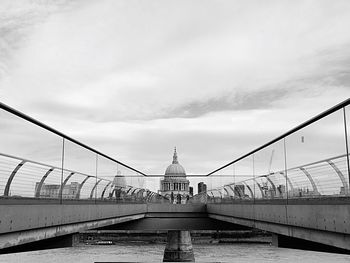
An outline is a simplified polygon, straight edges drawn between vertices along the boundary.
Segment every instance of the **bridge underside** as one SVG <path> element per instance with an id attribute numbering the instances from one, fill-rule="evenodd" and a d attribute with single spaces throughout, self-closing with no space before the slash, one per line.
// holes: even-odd
<path id="1" fill-rule="evenodd" d="M 12 199 L 11 204 L 0 205 L 0 254 L 10 250 L 9 248 L 17 246 L 25 246 L 25 244 L 46 240 L 55 242 L 70 243 L 64 238 L 77 233 L 87 230 L 139 219 L 145 216 L 147 209 L 147 204 L 122 204 L 110 203 L 76 202 L 66 202 L 66 204 L 60 204 L 56 202 L 41 204 L 40 202 L 20 200 L 16 203 Z"/>
<path id="2" fill-rule="evenodd" d="M 349 223 L 350 213 L 350 206 L 341 202 L 337 204 L 336 202 L 321 202 L 310 204 L 310 201 L 301 202 L 293 204 L 286 204 L 280 201 L 273 202 L 271 199 L 269 202 L 253 203 L 213 204 L 207 204 L 208 217 L 217 220 L 259 229 L 275 234 L 274 239 L 276 245 L 287 247 L 289 242 L 292 248 L 294 243 L 299 239 L 337 248 L 344 250 L 339 252 L 350 253 L 350 227 Z M 295 242 L 292 242 L 295 237 Z"/>
<path id="3" fill-rule="evenodd" d="M 250 229 L 252 228 L 243 225 L 239 225 L 229 222 L 221 221 L 214 219 L 206 217 L 178 217 L 174 218 L 168 217 L 149 217 L 147 214 L 146 217 L 141 219 L 120 223 L 99 228 L 97 229 L 106 230 L 142 230 L 146 231 L 169 230 L 189 230 L 187 231 L 196 230 L 243 230 Z"/>
<path id="4" fill-rule="evenodd" d="M 244 226 L 217 220 L 208 217 L 206 207 L 205 205 L 185 205 L 154 204 L 150 204 L 143 218 L 136 220 L 105 226 L 98 229 L 109 230 L 144 230 L 148 231 L 167 230 L 238 230 L 251 229 L 248 227 Z"/>
<path id="5" fill-rule="evenodd" d="M 69 246 L 74 242 L 74 234 L 84 231 L 94 229 L 157 230 L 224 230 L 247 229 L 245 226 L 238 226 L 231 223 L 221 222 L 207 217 L 206 206 L 202 204 L 186 205 L 152 204 L 129 204 L 78 202 L 68 202 L 61 204 L 55 202 L 49 203 L 43 203 L 25 200 L 20 200 L 16 204 L 12 199 L 10 204 L 0 205 L 0 253 L 7 253 L 17 251 L 36 250 L 35 246 L 39 248 L 49 248 Z"/>

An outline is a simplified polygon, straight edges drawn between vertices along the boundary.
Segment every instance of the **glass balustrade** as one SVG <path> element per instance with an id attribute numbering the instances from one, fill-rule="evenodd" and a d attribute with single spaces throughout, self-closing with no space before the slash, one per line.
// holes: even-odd
<path id="1" fill-rule="evenodd" d="M 44 124 L 5 105 L 0 103 L 0 200 L 20 200 L 29 199 L 33 201 L 58 202 L 62 203 L 75 201 L 96 202 L 168 202 L 168 200 L 148 188 L 153 183 L 147 183 L 148 178 L 141 172 L 118 161 L 55 130 Z"/>
<path id="2" fill-rule="evenodd" d="M 162 175 L 148 176 L 136 169 L 125 164 L 55 130 L 3 104 L 0 104 L 0 200 L 17 199 L 27 199 L 66 202 L 75 201 L 98 202 L 171 202 L 170 196 L 162 196 L 158 192 Z M 294 199 L 319 198 L 346 198 L 350 195 L 349 182 L 350 175 L 349 166 L 350 120 L 349 99 L 260 147 L 213 171 L 206 175 L 187 175 L 194 196 L 187 202 L 261 202 L 265 200 L 282 200 L 283 202 Z M 173 189 L 173 195 L 177 195 L 180 189 Z"/>
<path id="3" fill-rule="evenodd" d="M 319 115 L 260 147 L 215 170 L 207 175 L 210 186 L 205 194 L 206 198 L 200 199 L 209 202 L 235 202 L 248 201 L 259 202 L 263 200 L 289 200 L 313 198 L 325 199 L 332 198 L 346 198 L 350 195 L 349 186 L 350 173 L 349 168 L 349 132 L 350 114 L 349 107 L 350 99 Z M 226 174 L 231 174 L 232 178 L 227 178 Z M 196 195 L 192 200 L 200 200 Z"/>

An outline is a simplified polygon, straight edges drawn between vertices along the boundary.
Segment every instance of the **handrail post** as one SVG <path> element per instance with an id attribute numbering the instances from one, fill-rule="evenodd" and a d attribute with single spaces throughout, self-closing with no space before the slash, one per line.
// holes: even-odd
<path id="1" fill-rule="evenodd" d="M 245 186 L 246 185 L 247 188 L 251 194 L 251 195 L 254 200 L 254 194 L 250 186 L 244 181 L 242 182 Z"/>
<path id="2" fill-rule="evenodd" d="M 98 156 L 96 152 L 95 157 L 95 171 L 96 183 L 95 187 L 96 185 L 95 194 L 95 204 L 97 200 L 97 185 L 98 185 L 97 181 L 98 177 L 97 178 L 98 174 Z"/>
<path id="3" fill-rule="evenodd" d="M 12 172 L 9 178 L 8 179 L 7 183 L 5 187 L 4 194 L 4 196 L 9 196 L 10 187 L 14 177 L 20 168 L 24 165 L 26 161 L 24 160 L 22 160 L 15 168 Z"/>
<path id="4" fill-rule="evenodd" d="M 61 185 L 59 195 L 58 197 L 60 201 L 60 204 L 62 204 L 63 200 L 63 195 L 62 197 L 63 191 L 63 182 L 64 166 L 65 150 L 65 139 L 63 136 L 62 141 L 62 155 L 61 159 L 62 157 L 61 164 Z"/>
<path id="5" fill-rule="evenodd" d="M 284 158 L 284 174 L 283 172 L 279 174 L 281 174 L 284 175 L 286 180 L 285 179 L 286 187 L 286 203 L 288 206 L 289 193 L 288 182 L 291 188 L 292 194 L 294 190 L 294 188 L 290 179 L 288 176 L 287 155 L 286 138 L 285 136 L 283 139 Z"/>
<path id="6" fill-rule="evenodd" d="M 109 185 L 111 185 L 112 181 L 110 181 L 104 188 L 101 195 L 101 199 L 103 199 L 105 192 Z"/>
<path id="7" fill-rule="evenodd" d="M 61 185 L 59 193 L 59 196 L 61 200 L 61 204 L 62 203 L 63 197 L 63 192 L 64 188 L 66 185 L 68 181 L 75 173 L 76 172 L 71 172 L 66 178 L 62 184 Z"/>
<path id="8" fill-rule="evenodd" d="M 35 196 L 36 198 L 40 198 L 40 194 L 42 186 L 43 186 L 44 182 L 48 176 L 55 168 L 50 168 L 45 174 L 42 178 L 38 185 L 36 189 Z"/>
<path id="9" fill-rule="evenodd" d="M 337 167 L 335 163 L 330 160 L 328 160 L 327 163 L 332 167 L 339 177 L 344 187 L 345 196 L 346 195 L 350 194 L 349 193 L 349 186 L 347 182 L 345 177 L 338 167 Z"/>
<path id="10" fill-rule="evenodd" d="M 346 113 L 346 109 L 344 105 L 343 110 L 344 125 L 345 139 L 346 154 L 347 158 L 347 163 L 349 184 L 350 184 L 350 167 L 349 154 L 348 137 L 347 126 Z"/>
<path id="11" fill-rule="evenodd" d="M 81 184 L 79 184 L 79 187 L 75 197 L 76 199 L 80 199 L 80 196 L 81 190 L 84 185 L 89 178 L 91 178 L 91 176 L 87 176 L 86 179 L 85 177 Z"/>
<path id="12" fill-rule="evenodd" d="M 317 186 L 314 180 L 311 175 L 305 168 L 301 167 L 299 169 L 306 175 L 310 182 L 313 188 L 314 193 L 318 195 L 320 194 L 318 190 Z"/>
<path id="13" fill-rule="evenodd" d="M 92 199 L 94 194 L 94 192 L 97 186 L 102 180 L 103 179 L 99 179 L 95 184 L 91 191 L 90 195 L 90 199 Z M 95 200 L 96 202 L 96 199 Z"/>

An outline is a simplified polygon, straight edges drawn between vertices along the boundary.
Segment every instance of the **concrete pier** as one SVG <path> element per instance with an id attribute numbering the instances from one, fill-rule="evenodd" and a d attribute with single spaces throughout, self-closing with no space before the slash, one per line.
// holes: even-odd
<path id="1" fill-rule="evenodd" d="M 168 231 L 167 238 L 167 244 L 164 253 L 163 262 L 193 262 L 195 261 L 192 244 L 191 239 L 190 231 L 189 231 L 170 230 L 172 231 Z"/>

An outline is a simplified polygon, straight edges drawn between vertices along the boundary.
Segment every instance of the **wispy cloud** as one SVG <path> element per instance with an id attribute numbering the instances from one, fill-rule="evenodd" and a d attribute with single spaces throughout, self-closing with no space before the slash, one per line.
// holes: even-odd
<path id="1" fill-rule="evenodd" d="M 219 98 L 211 98 L 207 100 L 203 101 L 194 101 L 188 104 L 180 106 L 165 113 L 161 118 L 193 118 L 197 117 L 213 112 L 228 111 L 237 110 L 239 111 L 246 110 L 267 109 L 271 107 L 276 100 L 280 100 L 290 92 L 289 90 L 281 89 L 273 89 L 271 90 L 261 90 L 254 92 L 239 92 L 235 94 L 227 94 Z"/>

